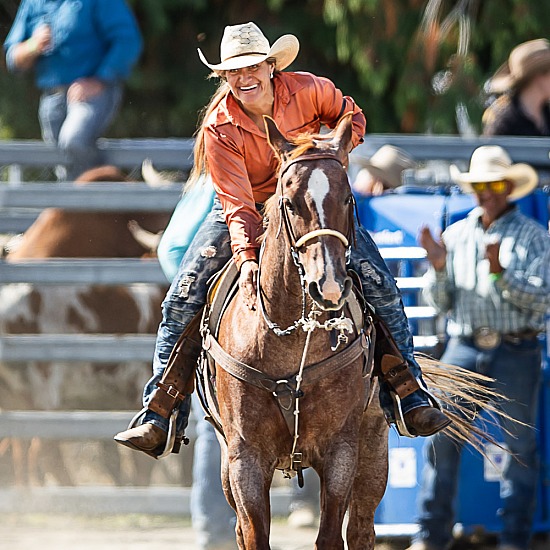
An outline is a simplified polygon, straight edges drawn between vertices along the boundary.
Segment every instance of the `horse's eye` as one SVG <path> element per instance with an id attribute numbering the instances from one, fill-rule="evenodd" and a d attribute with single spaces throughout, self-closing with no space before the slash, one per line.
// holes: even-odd
<path id="1" fill-rule="evenodd" d="M 346 199 L 345 202 L 346 206 L 347 205 L 353 204 L 354 200 L 354 198 L 352 194 L 349 194 Z"/>

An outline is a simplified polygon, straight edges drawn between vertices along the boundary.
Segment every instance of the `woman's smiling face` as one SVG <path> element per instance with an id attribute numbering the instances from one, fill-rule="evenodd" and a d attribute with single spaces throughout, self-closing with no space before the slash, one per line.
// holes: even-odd
<path id="1" fill-rule="evenodd" d="M 224 71 L 224 75 L 230 87 L 233 94 L 238 101 L 242 103 L 244 107 L 251 107 L 265 103 L 272 95 L 271 75 L 274 68 L 269 62 L 263 61 L 264 62 L 243 68 Z"/>

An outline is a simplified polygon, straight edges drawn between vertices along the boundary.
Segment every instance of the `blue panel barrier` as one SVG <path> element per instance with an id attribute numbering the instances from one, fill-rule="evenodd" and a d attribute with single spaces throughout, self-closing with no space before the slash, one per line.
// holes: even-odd
<path id="1" fill-rule="evenodd" d="M 488 453 L 492 460 L 483 457 L 469 445 L 463 449 L 461 464 L 459 486 L 456 508 L 457 512 L 456 523 L 461 524 L 464 534 L 470 534 L 480 529 L 488 533 L 498 533 L 501 529 L 499 510 L 501 505 L 499 468 L 507 458 L 497 446 L 488 446 Z M 425 462 L 423 450 L 426 438 L 411 439 L 399 436 L 394 430 L 390 430 L 389 441 L 389 473 L 386 491 L 375 516 L 375 523 L 383 525 L 390 524 L 403 526 L 404 533 L 393 532 L 397 536 L 409 535 L 411 524 L 416 524 L 418 512 L 417 502 L 423 466 Z M 545 367 L 545 375 L 539 399 L 539 441 L 541 460 L 541 472 L 538 491 L 538 499 L 533 529 L 533 533 L 546 533 L 550 531 L 550 437 L 547 420 L 550 413 L 550 370 Z M 502 440 L 499 436 L 499 428 L 490 426 L 488 430 L 497 442 Z"/>
<path id="2" fill-rule="evenodd" d="M 417 517 L 417 498 L 424 461 L 423 454 L 423 449 L 425 438 L 408 438 L 399 436 L 395 430 L 391 429 L 389 435 L 389 467 L 387 488 L 384 496 L 375 514 L 375 524 L 415 524 Z"/>
<path id="3" fill-rule="evenodd" d="M 377 197 L 357 198 L 360 220 L 380 247 L 399 247 L 418 246 L 417 239 L 419 228 L 427 224 L 435 235 L 450 224 L 466 216 L 475 204 L 473 197 L 456 192 L 456 188 L 423 188 L 404 186 L 396 192 Z M 423 450 L 425 438 L 407 439 L 390 430 L 389 439 L 389 478 L 385 495 L 375 515 L 375 522 L 381 526 L 398 527 L 391 532 L 396 536 L 408 536 L 416 527 L 418 493 L 424 461 Z M 465 534 L 481 528 L 488 532 L 498 532 L 501 527 L 499 508 L 501 504 L 498 466 L 505 458 L 498 448 L 488 448 L 493 458 L 492 462 L 484 458 L 470 447 L 466 447 L 463 452 L 457 506 L 457 523 L 461 524 Z M 541 463 L 541 471 L 534 528 L 535 533 L 550 532 L 550 367 L 550 342 L 543 341 L 544 379 L 540 397 L 538 429 Z M 522 212 L 538 221 L 545 227 L 549 227 L 549 188 L 543 188 L 517 202 Z M 415 274 L 411 260 L 403 259 L 398 262 L 398 276 L 410 276 Z M 491 428 L 493 437 L 498 441 L 498 428 Z M 549 315 L 546 332 L 550 335 L 550 319 Z M 416 298 L 405 295 L 407 302 Z M 412 322 L 411 327 L 415 333 L 416 323 Z"/>
<path id="4" fill-rule="evenodd" d="M 376 197 L 357 197 L 359 216 L 362 224 L 372 234 L 375 241 L 379 246 L 418 246 L 417 239 L 419 230 L 422 225 L 428 225 L 434 234 L 438 235 L 442 229 L 466 216 L 475 205 L 474 196 L 458 193 L 455 188 L 423 188 L 404 186 L 395 192 Z M 550 191 L 546 188 L 537 190 L 532 194 L 516 202 L 523 213 L 539 221 L 544 227 L 548 227 L 549 219 L 549 201 Z"/>
<path id="5" fill-rule="evenodd" d="M 486 532 L 500 532 L 502 525 L 500 516 L 501 500 L 501 492 L 505 490 L 500 474 L 506 460 L 514 460 L 495 445 L 488 447 L 488 454 L 493 460 L 489 460 L 470 448 L 466 447 L 462 455 L 458 496 L 457 519 L 466 535 L 482 528 Z M 534 520 L 533 533 L 541 533 L 550 532 L 549 499 L 549 473 L 550 445 L 548 429 L 548 416 L 550 412 L 550 373 L 546 367 L 543 371 L 543 382 L 539 398 L 539 418 L 537 424 L 541 468 L 537 494 L 537 505 Z M 503 442 L 498 427 L 492 427 L 489 431 L 497 442 Z"/>
<path id="6" fill-rule="evenodd" d="M 399 193 L 390 193 L 377 197 L 363 197 L 358 199 L 358 209 L 361 222 L 372 235 L 376 243 L 380 246 L 418 246 L 417 239 L 419 230 L 422 225 L 428 225 L 436 235 L 449 224 L 465 216 L 471 209 L 474 203 L 471 196 L 454 193 L 430 192 L 416 188 L 402 187 Z"/>

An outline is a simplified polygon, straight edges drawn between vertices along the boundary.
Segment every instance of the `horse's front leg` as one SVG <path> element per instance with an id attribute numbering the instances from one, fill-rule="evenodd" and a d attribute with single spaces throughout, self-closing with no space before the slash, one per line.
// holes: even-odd
<path id="1" fill-rule="evenodd" d="M 237 541 L 240 550 L 269 550 L 270 523 L 271 513 L 270 508 L 269 491 L 274 471 L 274 467 L 251 449 L 244 448 L 242 442 L 235 446 L 229 445 L 228 460 L 229 481 L 237 515 Z"/>
<path id="2" fill-rule="evenodd" d="M 353 479 L 353 473 L 356 469 L 358 453 L 356 446 L 352 445 L 347 441 L 341 440 L 332 445 L 324 456 L 322 469 L 319 473 L 321 480 L 321 495 L 320 526 L 315 546 L 315 550 L 343 550 L 345 545 L 342 536 L 342 527 L 345 513 L 348 505 Z"/>
<path id="3" fill-rule="evenodd" d="M 385 492 L 388 472 L 388 426 L 381 410 L 378 405 L 378 399 L 376 395 L 363 418 L 361 428 L 359 446 L 359 458 L 357 470 L 353 485 L 349 509 L 349 519 L 346 537 L 349 550 L 373 550 L 375 546 L 374 514 Z"/>
<path id="4" fill-rule="evenodd" d="M 227 444 L 217 431 L 216 434 L 220 445 L 221 453 L 221 481 L 224 494 L 228 503 L 235 511 L 237 515 L 237 519 L 235 528 L 237 545 L 240 548 L 244 547 L 244 543 L 242 537 L 242 531 L 240 527 L 239 516 L 237 512 L 237 507 L 231 488 L 229 472 L 229 465 Z"/>

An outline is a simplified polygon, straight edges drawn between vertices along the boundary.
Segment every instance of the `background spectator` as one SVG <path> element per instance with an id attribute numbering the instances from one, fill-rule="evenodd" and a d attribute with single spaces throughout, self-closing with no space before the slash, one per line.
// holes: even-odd
<path id="1" fill-rule="evenodd" d="M 220 475 L 221 461 L 221 451 L 214 429 L 211 424 L 204 420 L 203 409 L 195 392 L 193 396 L 192 412 L 196 419 L 196 436 L 194 444 L 191 499 L 190 504 L 192 524 L 200 550 L 236 550 L 235 533 L 236 514 L 228 504 L 223 492 Z M 198 228 L 197 224 L 204 218 L 207 212 L 202 212 L 211 208 L 213 200 L 213 185 L 209 182 L 198 183 L 191 189 L 187 189 L 175 210 L 158 246 L 158 256 L 160 264 L 167 278 L 171 282 L 176 275 L 182 259 Z"/>
<path id="2" fill-rule="evenodd" d="M 122 81 L 128 77 L 142 49 L 142 39 L 134 17 L 124 0 L 97 0 L 82 2 L 47 2 L 43 0 L 23 0 L 4 45 L 8 70 L 15 71 L 34 69 L 37 87 L 41 90 L 39 119 L 44 141 L 58 146 L 66 155 L 67 171 L 61 170 L 57 177 L 73 179 L 86 170 L 102 163 L 95 142 L 106 129 L 118 111 L 122 95 Z"/>
<path id="3" fill-rule="evenodd" d="M 489 92 L 497 94 L 503 94 L 488 107 L 483 116 L 483 135 L 505 135 L 550 136 L 550 43 L 545 39 L 536 39 L 521 44 L 514 48 L 510 54 L 507 62 L 500 67 L 489 82 Z"/>
<path id="4" fill-rule="evenodd" d="M 426 249 L 431 268 L 426 275 L 427 283 L 424 293 L 428 303 L 447 315 L 450 340 L 441 361 L 489 376 L 507 400 L 500 404 L 504 412 L 521 423 L 504 422 L 502 435 L 512 457 L 504 467 L 501 550 L 527 550 L 530 542 L 532 521 L 535 508 L 538 471 L 538 457 L 535 425 L 541 374 L 541 349 L 537 335 L 544 330 L 544 315 L 550 303 L 550 237 L 544 227 L 522 214 L 512 202 L 529 194 L 535 189 L 538 179 L 535 169 L 526 164 L 513 164 L 503 148 L 496 146 L 481 146 L 473 152 L 468 173 L 452 172 L 453 177 L 467 193 L 474 192 L 479 205 L 466 218 L 451 225 L 443 234 L 443 242 L 436 242 L 427 228 L 422 231 L 419 242 Z M 451 541 L 461 445 L 445 436 L 434 435 L 425 442 L 426 459 L 419 497 L 419 531 L 410 550 L 441 550 Z"/>
<path id="5" fill-rule="evenodd" d="M 373 154 L 371 158 L 367 160 L 359 156 L 354 157 L 355 161 L 363 167 L 358 173 L 352 185 L 353 190 L 360 195 L 373 195 L 377 196 L 383 194 L 385 191 L 394 189 L 398 187 L 402 184 L 402 174 L 404 170 L 414 168 L 416 165 L 414 159 L 407 153 L 401 149 L 390 145 L 384 145 Z"/>

